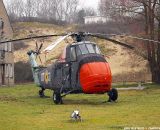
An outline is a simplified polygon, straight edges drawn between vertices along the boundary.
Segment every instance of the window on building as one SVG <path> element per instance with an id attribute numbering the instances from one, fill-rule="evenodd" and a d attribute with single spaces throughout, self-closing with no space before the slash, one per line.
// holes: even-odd
<path id="1" fill-rule="evenodd" d="M 5 43 L 4 46 L 4 50 L 7 51 L 8 51 L 8 43 Z"/>
<path id="2" fill-rule="evenodd" d="M 7 68 L 9 68 L 7 63 L 6 65 L 5 63 L 5 77 L 8 77 L 9 75 L 9 69 Z"/>
<path id="3" fill-rule="evenodd" d="M 4 49 L 4 44 L 1 44 L 0 46 L 0 50 L 3 51 Z"/>
<path id="4" fill-rule="evenodd" d="M 5 64 L 5 77 L 8 78 L 12 78 L 13 76 L 13 65 L 11 64 Z"/>
<path id="5" fill-rule="evenodd" d="M 2 50 L 0 50 L 0 59 L 4 59 L 5 57 L 5 52 Z"/>
<path id="6" fill-rule="evenodd" d="M 10 42 L 5 44 L 4 45 L 4 49 L 2 49 L 8 52 L 11 52 L 12 50 L 12 43 Z"/>
<path id="7" fill-rule="evenodd" d="M 9 77 L 12 78 L 13 76 L 13 65 L 11 64 L 9 64 L 9 69 L 8 67 L 9 73 Z"/>
<path id="8" fill-rule="evenodd" d="M 8 44 L 8 51 L 11 52 L 12 50 L 12 43 L 10 41 Z"/>
<path id="9" fill-rule="evenodd" d="M 0 18 L 0 29 L 2 29 L 3 31 L 4 27 L 4 22 L 2 18 Z"/>

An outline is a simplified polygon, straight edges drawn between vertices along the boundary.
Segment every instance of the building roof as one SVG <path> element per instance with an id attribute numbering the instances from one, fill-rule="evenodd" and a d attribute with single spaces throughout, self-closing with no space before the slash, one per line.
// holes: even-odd
<path id="1" fill-rule="evenodd" d="M 2 18 L 4 23 L 4 33 L 5 37 L 11 38 L 13 35 L 13 30 L 10 22 L 9 17 L 7 13 L 7 11 L 3 2 L 3 0 L 0 0 L 0 18 Z"/>

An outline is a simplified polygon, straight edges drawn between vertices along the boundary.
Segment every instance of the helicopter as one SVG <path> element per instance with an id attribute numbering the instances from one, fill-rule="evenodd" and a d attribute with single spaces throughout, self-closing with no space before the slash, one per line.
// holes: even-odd
<path id="1" fill-rule="evenodd" d="M 54 37 L 60 37 L 60 38 L 48 46 L 48 47 L 41 51 L 43 44 L 38 47 L 36 43 L 37 50 L 31 50 L 27 52 L 31 66 L 34 80 L 35 84 L 40 88 L 39 93 L 39 97 L 45 97 L 44 91 L 47 89 L 53 90 L 53 100 L 55 104 L 63 104 L 63 98 L 69 94 L 77 94 L 81 93 L 88 94 L 103 94 L 107 93 L 108 97 L 109 97 L 108 102 L 113 102 L 117 101 L 118 97 L 118 92 L 116 88 L 112 88 L 112 76 L 110 67 L 105 57 L 101 52 L 97 44 L 86 39 L 89 37 L 93 37 L 103 39 L 133 50 L 136 48 L 131 45 L 115 40 L 106 35 L 102 34 L 95 33 L 77 32 L 71 32 L 71 33 L 40 36 L 31 37 L 19 39 L 4 41 L 0 42 L 0 44 L 24 40 L 43 38 Z M 51 51 L 59 44 L 68 37 L 71 37 L 74 41 L 66 46 L 62 54 L 59 59 L 58 59 L 48 67 L 40 66 L 36 61 L 36 57 L 42 53 L 47 53 Z"/>

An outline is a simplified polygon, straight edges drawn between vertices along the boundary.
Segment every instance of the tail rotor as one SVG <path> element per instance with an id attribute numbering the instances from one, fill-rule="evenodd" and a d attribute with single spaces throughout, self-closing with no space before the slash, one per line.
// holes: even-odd
<path id="1" fill-rule="evenodd" d="M 38 42 L 36 41 L 35 40 L 36 46 L 35 53 L 37 54 L 36 58 L 36 60 L 38 56 L 39 60 L 41 63 L 42 65 L 42 61 L 40 56 L 42 47 L 43 47 L 43 43 L 40 44 L 40 46 L 38 46 Z"/>

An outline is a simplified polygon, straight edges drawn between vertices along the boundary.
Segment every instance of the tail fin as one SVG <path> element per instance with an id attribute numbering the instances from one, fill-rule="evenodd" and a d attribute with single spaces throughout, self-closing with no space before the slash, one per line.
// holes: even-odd
<path id="1" fill-rule="evenodd" d="M 40 86 L 40 82 L 38 76 L 39 66 L 36 61 L 36 57 L 37 55 L 34 51 L 30 51 L 26 54 L 28 54 L 30 63 L 31 64 L 32 72 L 35 84 L 38 84 L 36 85 Z"/>

